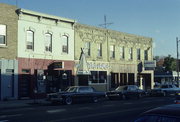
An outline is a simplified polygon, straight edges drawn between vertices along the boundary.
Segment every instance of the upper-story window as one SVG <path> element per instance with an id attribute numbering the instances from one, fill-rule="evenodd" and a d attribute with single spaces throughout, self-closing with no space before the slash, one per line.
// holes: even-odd
<path id="1" fill-rule="evenodd" d="M 137 50 L 137 60 L 141 60 L 141 52 L 140 48 L 138 49 Z"/>
<path id="2" fill-rule="evenodd" d="M 129 59 L 132 60 L 133 58 L 133 48 L 130 48 L 129 51 Z"/>
<path id="3" fill-rule="evenodd" d="M 89 42 L 85 42 L 85 48 L 84 46 L 86 56 L 90 56 L 91 52 L 90 54 L 91 49 L 90 51 L 91 45 L 91 43 Z"/>
<path id="4" fill-rule="evenodd" d="M 144 60 L 148 60 L 148 50 L 144 50 Z"/>
<path id="5" fill-rule="evenodd" d="M 68 42 L 69 40 L 68 36 L 64 36 L 66 35 L 62 36 L 62 52 L 64 53 L 68 53 Z"/>
<path id="6" fill-rule="evenodd" d="M 45 51 L 50 52 L 52 52 L 52 34 L 48 33 L 46 33 L 45 36 Z"/>
<path id="7" fill-rule="evenodd" d="M 120 47 L 120 59 L 124 59 L 125 57 L 125 51 L 124 46 L 122 47 Z"/>
<path id="8" fill-rule="evenodd" d="M 98 43 L 98 57 L 102 57 L 102 43 Z"/>
<path id="9" fill-rule="evenodd" d="M 34 50 L 34 32 L 30 30 L 27 30 L 26 33 L 27 34 L 26 37 L 26 49 L 30 50 Z"/>
<path id="10" fill-rule="evenodd" d="M 111 45 L 110 48 L 110 58 L 115 58 L 115 45 Z"/>
<path id="11" fill-rule="evenodd" d="M 0 25 L 0 47 L 2 44 L 2 46 L 6 45 L 6 25 Z"/>

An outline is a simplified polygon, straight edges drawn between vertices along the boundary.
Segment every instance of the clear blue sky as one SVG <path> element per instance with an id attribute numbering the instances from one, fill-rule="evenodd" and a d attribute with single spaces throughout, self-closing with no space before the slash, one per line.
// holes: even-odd
<path id="1" fill-rule="evenodd" d="M 122 32 L 124 32 L 150 37 L 152 37 L 154 42 L 154 56 L 166 56 L 169 54 L 174 57 L 176 57 L 176 37 L 180 37 L 180 0 L 17 0 L 18 7 L 31 10 L 45 13 L 63 17 L 74 19 L 80 23 L 99 27 L 97 26 L 104 23 L 104 15 L 108 16 L 107 17 L 107 22 L 113 22 L 113 24 L 107 27 L 110 29 L 115 30 Z M 16 5 L 16 0 L 0 0 L 0 3 L 6 3 Z M 180 51 L 180 45 L 179 47 L 179 53 Z"/>

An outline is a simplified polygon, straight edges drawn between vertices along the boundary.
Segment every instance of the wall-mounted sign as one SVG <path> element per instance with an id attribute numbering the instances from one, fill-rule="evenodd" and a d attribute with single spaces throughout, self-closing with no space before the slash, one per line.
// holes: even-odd
<path id="1" fill-rule="evenodd" d="M 53 65 L 54 70 L 56 68 L 64 68 L 64 62 L 54 62 Z"/>
<path id="2" fill-rule="evenodd" d="M 91 69 L 102 69 L 106 70 L 110 69 L 110 68 L 109 64 L 105 63 L 98 63 L 92 62 L 88 62 L 88 68 Z"/>
<path id="3" fill-rule="evenodd" d="M 87 62 L 87 65 L 88 69 L 93 70 L 94 69 L 96 69 L 99 70 L 97 69 L 102 70 L 109 70 L 110 68 L 110 67 L 109 63 L 103 63 L 91 62 Z M 80 63 L 76 64 L 76 67 L 79 67 L 80 64 L 78 64 Z"/>
<path id="4" fill-rule="evenodd" d="M 156 67 L 156 61 L 144 61 L 144 67 L 147 68 L 152 68 Z"/>

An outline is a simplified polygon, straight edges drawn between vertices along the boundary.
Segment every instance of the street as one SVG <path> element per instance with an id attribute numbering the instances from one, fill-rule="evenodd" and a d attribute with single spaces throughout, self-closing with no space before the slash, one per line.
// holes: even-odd
<path id="1" fill-rule="evenodd" d="M 136 118 L 139 114 L 143 112 L 152 108 L 168 104 L 172 104 L 174 100 L 174 98 L 168 97 L 148 97 L 146 98 L 139 99 L 121 100 L 117 100 L 111 101 L 107 100 L 97 103 L 85 103 L 69 105 L 59 105 L 43 104 L 43 103 L 36 105 L 32 105 L 28 107 L 21 108 L 15 109 L 7 109 L 0 112 L 0 122 L 53 122 L 129 122 Z"/>

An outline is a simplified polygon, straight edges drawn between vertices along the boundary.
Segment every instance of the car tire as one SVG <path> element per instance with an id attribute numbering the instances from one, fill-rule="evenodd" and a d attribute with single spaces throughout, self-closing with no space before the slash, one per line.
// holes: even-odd
<path id="1" fill-rule="evenodd" d="M 167 92 L 165 90 L 163 93 L 163 97 L 166 97 L 167 96 Z"/>
<path id="2" fill-rule="evenodd" d="M 66 105 L 70 105 L 74 102 L 73 101 L 71 97 L 66 97 L 64 101 L 64 102 Z"/>
<path id="3" fill-rule="evenodd" d="M 99 101 L 97 97 L 93 97 L 93 102 L 96 103 Z"/>
<path id="4" fill-rule="evenodd" d="M 142 94 L 140 92 L 137 96 L 137 100 L 138 99 L 142 98 Z"/>
<path id="5" fill-rule="evenodd" d="M 122 99 L 125 100 L 127 99 L 126 95 L 122 94 Z"/>

